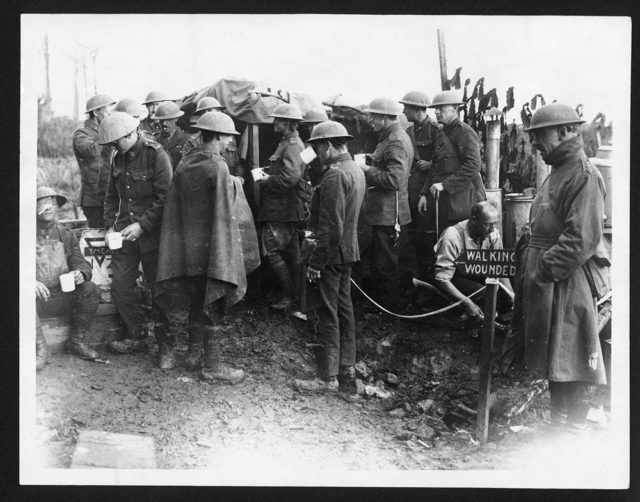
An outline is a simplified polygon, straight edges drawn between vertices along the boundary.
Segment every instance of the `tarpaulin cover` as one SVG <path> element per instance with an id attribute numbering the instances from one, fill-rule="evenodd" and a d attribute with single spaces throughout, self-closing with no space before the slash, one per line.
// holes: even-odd
<path id="1" fill-rule="evenodd" d="M 212 85 L 200 90 L 185 98 L 183 106 L 193 103 L 193 110 L 200 99 L 207 96 L 215 97 L 226 109 L 227 114 L 246 123 L 257 124 L 273 123 L 273 119 L 269 116 L 278 104 L 284 103 L 281 99 L 271 96 L 262 96 L 253 91 L 257 89 L 266 89 L 270 86 L 273 91 L 274 87 L 262 82 L 236 78 L 222 78 Z M 323 108 L 322 104 L 312 96 L 305 94 L 290 92 L 290 102 L 298 106 L 303 115 L 312 108 Z"/>

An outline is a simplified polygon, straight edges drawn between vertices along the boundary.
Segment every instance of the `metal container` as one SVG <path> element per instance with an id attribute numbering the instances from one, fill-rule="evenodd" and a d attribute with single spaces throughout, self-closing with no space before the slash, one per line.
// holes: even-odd
<path id="1" fill-rule="evenodd" d="M 523 232 L 525 226 L 529 220 L 531 205 L 533 201 L 533 197 L 524 196 L 524 194 L 507 194 L 505 197 L 505 216 L 503 242 L 504 248 L 515 248 L 517 242 Z"/>
<path id="2" fill-rule="evenodd" d="M 496 225 L 496 228 L 502 238 L 504 236 L 503 227 L 503 220 L 502 197 L 502 189 L 494 189 L 486 188 L 485 191 L 486 191 L 487 201 L 494 206 L 497 210 L 499 219 Z"/>

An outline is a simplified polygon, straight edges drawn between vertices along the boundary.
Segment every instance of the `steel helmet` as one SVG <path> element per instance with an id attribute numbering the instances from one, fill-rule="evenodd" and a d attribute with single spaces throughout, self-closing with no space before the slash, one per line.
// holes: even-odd
<path id="1" fill-rule="evenodd" d="M 157 106 L 155 113 L 151 117 L 151 119 L 156 120 L 162 120 L 175 119 L 185 114 L 180 109 L 177 104 L 172 101 L 163 101 Z"/>
<path id="2" fill-rule="evenodd" d="M 438 93 L 434 96 L 433 100 L 430 105 L 427 106 L 430 108 L 435 108 L 440 106 L 449 105 L 459 105 L 463 104 L 463 103 L 458 92 L 450 90 L 444 91 Z"/>
<path id="3" fill-rule="evenodd" d="M 52 188 L 45 186 L 41 186 L 37 188 L 37 200 L 47 197 L 56 197 L 59 207 L 64 205 L 68 201 L 64 196 L 60 195 Z"/>
<path id="4" fill-rule="evenodd" d="M 301 112 L 297 106 L 293 104 L 289 103 L 281 103 L 276 106 L 273 112 L 269 115 L 270 117 L 287 119 L 292 120 L 302 121 L 303 119 Z"/>
<path id="5" fill-rule="evenodd" d="M 113 112 L 102 121 L 99 127 L 98 143 L 102 145 L 108 144 L 118 140 L 126 136 L 133 131 L 135 131 L 139 125 L 139 120 L 128 114 L 123 112 Z"/>
<path id="6" fill-rule="evenodd" d="M 428 96 L 424 93 L 420 91 L 410 91 L 398 102 L 405 105 L 406 105 L 424 108 L 428 107 L 430 103 Z"/>
<path id="7" fill-rule="evenodd" d="M 227 115 L 218 111 L 209 111 L 204 113 L 193 127 L 198 129 L 211 131 L 223 134 L 234 135 L 241 134 L 235 130 L 235 126 L 233 120 Z"/>
<path id="8" fill-rule="evenodd" d="M 107 95 L 101 94 L 92 97 L 87 100 L 85 114 L 95 110 L 115 103 L 113 99 Z"/>
<path id="9" fill-rule="evenodd" d="M 220 110 L 224 108 L 217 99 L 213 97 L 208 96 L 202 98 L 198 101 L 197 106 L 195 113 L 216 109 Z"/>
<path id="10" fill-rule="evenodd" d="M 314 126 L 310 137 L 308 141 L 310 142 L 334 138 L 352 138 L 353 136 L 349 134 L 344 125 L 335 121 L 327 120 Z"/>
<path id="11" fill-rule="evenodd" d="M 138 118 L 142 116 L 147 114 L 147 110 L 142 105 L 138 103 L 132 98 L 123 98 L 117 102 L 114 108 L 113 107 L 113 112 L 122 112 L 127 113 L 133 117 Z"/>
<path id="12" fill-rule="evenodd" d="M 146 95 L 145 100 L 142 104 L 144 105 L 159 102 L 168 101 L 169 99 L 165 94 L 160 91 L 159 91 L 153 90 L 155 91 L 151 91 Z"/>
<path id="13" fill-rule="evenodd" d="M 375 99 L 371 101 L 368 107 L 363 110 L 365 112 L 377 114 L 381 115 L 385 115 L 398 116 L 402 112 L 398 103 L 390 98 L 385 97 L 381 97 Z"/>
<path id="14" fill-rule="evenodd" d="M 307 111 L 303 116 L 302 123 L 318 123 L 330 120 L 329 119 L 327 114 L 324 109 L 314 108 Z"/>
<path id="15" fill-rule="evenodd" d="M 559 103 L 553 103 L 543 106 L 534 112 L 530 125 L 526 130 L 527 131 L 560 125 L 571 124 L 581 124 L 586 122 L 580 118 L 575 110 L 568 105 Z"/>

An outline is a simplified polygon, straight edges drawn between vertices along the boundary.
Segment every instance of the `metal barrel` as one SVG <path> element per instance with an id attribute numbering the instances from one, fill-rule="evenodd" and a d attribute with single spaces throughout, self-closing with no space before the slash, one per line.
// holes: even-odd
<path id="1" fill-rule="evenodd" d="M 529 219 L 531 205 L 533 201 L 533 197 L 527 197 L 522 194 L 508 194 L 505 198 L 505 216 L 503 242 L 504 248 L 514 248 L 519 239 L 522 234 L 523 230 Z"/>

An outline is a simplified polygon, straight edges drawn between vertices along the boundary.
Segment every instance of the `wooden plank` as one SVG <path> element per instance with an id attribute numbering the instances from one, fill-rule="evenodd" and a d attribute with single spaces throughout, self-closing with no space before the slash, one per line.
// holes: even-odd
<path id="1" fill-rule="evenodd" d="M 154 443 L 152 438 L 138 435 L 110 433 L 103 431 L 81 431 L 73 454 L 71 468 L 106 468 L 129 469 L 155 469 L 157 466 Z"/>
<path id="2" fill-rule="evenodd" d="M 491 381 L 491 355 L 493 346 L 495 329 L 495 317 L 497 293 L 499 285 L 497 279 L 487 279 L 486 282 L 484 316 L 485 315 L 482 345 L 479 370 L 479 387 L 477 423 L 477 439 L 481 444 L 485 444 L 488 436 L 489 414 L 489 401 Z"/>
<path id="3" fill-rule="evenodd" d="M 109 336 L 113 337 L 112 331 L 116 330 L 120 327 L 115 305 L 101 303 L 93 320 L 92 327 L 87 338 L 88 345 L 96 347 L 108 342 Z M 62 316 L 60 317 L 41 317 L 41 323 L 45 339 L 52 353 L 58 353 L 62 348 L 63 344 L 67 339 L 69 335 L 71 326 L 71 320 L 70 316 Z"/>

